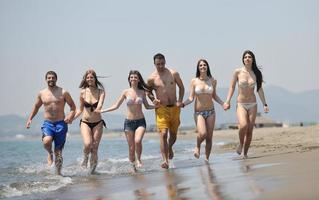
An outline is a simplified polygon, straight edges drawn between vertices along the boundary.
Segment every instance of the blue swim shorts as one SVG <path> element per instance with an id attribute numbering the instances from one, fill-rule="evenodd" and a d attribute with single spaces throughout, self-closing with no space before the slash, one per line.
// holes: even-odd
<path id="1" fill-rule="evenodd" d="M 55 149 L 57 149 L 62 150 L 64 146 L 66 139 L 66 134 L 68 130 L 68 126 L 67 125 L 63 120 L 55 122 L 50 122 L 52 121 L 45 120 L 41 128 L 42 132 L 42 139 L 47 136 L 51 136 L 53 138 Z"/>

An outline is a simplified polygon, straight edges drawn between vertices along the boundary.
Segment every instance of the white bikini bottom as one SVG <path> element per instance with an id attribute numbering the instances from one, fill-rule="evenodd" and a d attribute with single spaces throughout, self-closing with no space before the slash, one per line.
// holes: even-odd
<path id="1" fill-rule="evenodd" d="M 250 103 L 239 103 L 238 101 L 237 106 L 241 106 L 242 107 L 247 111 L 248 111 L 258 105 L 257 104 L 256 102 Z"/>

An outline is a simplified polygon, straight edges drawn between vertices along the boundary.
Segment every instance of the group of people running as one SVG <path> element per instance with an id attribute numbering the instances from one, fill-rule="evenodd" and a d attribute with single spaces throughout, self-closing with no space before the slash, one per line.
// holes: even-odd
<path id="1" fill-rule="evenodd" d="M 197 132 L 197 143 L 194 150 L 194 157 L 200 158 L 201 143 L 205 140 L 205 160 L 209 160 L 211 151 L 215 117 L 214 100 L 226 110 L 230 109 L 230 103 L 237 83 L 238 87 L 237 108 L 237 116 L 239 124 L 239 144 L 236 151 L 243 159 L 247 158 L 248 151 L 252 138 L 252 134 L 257 111 L 256 97 L 254 92 L 255 86 L 264 107 L 265 112 L 269 112 L 262 86 L 263 81 L 262 74 L 257 66 L 255 56 L 252 51 L 246 50 L 242 57 L 243 66 L 234 71 L 226 101 L 222 101 L 216 92 L 217 80 L 212 76 L 208 62 L 202 58 L 197 62 L 196 77 L 191 80 L 189 97 L 183 101 L 185 91 L 183 83 L 178 72 L 166 67 L 166 59 L 161 53 L 154 55 L 153 59 L 156 69 L 145 82 L 138 70 L 130 70 L 128 77 L 129 88 L 123 90 L 117 101 L 110 108 L 103 109 L 105 90 L 94 70 L 90 69 L 86 71 L 80 84 L 80 90 L 79 108 L 77 109 L 70 93 L 56 85 L 58 75 L 53 71 L 48 71 L 45 76 L 48 87 L 40 91 L 26 124 L 27 129 L 31 124 L 32 120 L 42 105 L 44 106 L 44 122 L 41 128 L 43 144 L 48 153 L 48 165 L 55 163 L 56 173 L 60 175 L 63 161 L 62 153 L 69 124 L 81 115 L 80 128 L 84 146 L 83 151 L 83 159 L 81 166 L 86 169 L 90 164 L 90 172 L 94 174 L 98 161 L 98 150 L 105 123 L 100 114 L 118 109 L 125 100 L 127 109 L 124 125 L 124 130 L 129 150 L 129 158 L 133 171 L 142 166 L 141 156 L 142 152 L 142 141 L 146 128 L 146 122 L 142 109 L 142 103 L 146 109 L 155 109 L 156 123 L 160 138 L 160 149 L 162 157 L 161 168 L 169 169 L 169 160 L 174 158 L 173 146 L 176 141 L 178 129 L 180 122 L 180 109 L 190 104 L 195 100 L 194 115 Z M 64 112 L 65 102 L 69 105 L 70 111 L 66 116 Z M 54 141 L 54 152 L 55 158 L 53 158 L 52 143 Z"/>

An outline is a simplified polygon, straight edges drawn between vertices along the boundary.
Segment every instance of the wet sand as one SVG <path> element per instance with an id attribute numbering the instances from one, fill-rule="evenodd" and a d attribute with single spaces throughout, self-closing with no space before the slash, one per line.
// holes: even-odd
<path id="1" fill-rule="evenodd" d="M 214 131 L 214 141 L 226 143 L 223 145 L 214 146 L 211 160 L 207 164 L 203 159 L 204 155 L 199 159 L 192 159 L 176 162 L 172 161 L 173 169 L 163 170 L 145 173 L 141 172 L 112 177 L 101 175 L 93 175 L 86 181 L 74 184 L 46 195 L 47 199 L 128 199 L 207 199 L 319 199 L 319 191 L 317 187 L 319 183 L 319 125 L 310 127 L 272 128 L 255 129 L 253 139 L 249 153 L 249 159 L 242 160 L 236 155 L 235 150 L 238 141 L 237 130 Z M 179 135 L 179 140 L 195 140 L 196 134 L 191 130 Z M 156 133 L 147 135 L 144 137 L 158 137 Z"/>

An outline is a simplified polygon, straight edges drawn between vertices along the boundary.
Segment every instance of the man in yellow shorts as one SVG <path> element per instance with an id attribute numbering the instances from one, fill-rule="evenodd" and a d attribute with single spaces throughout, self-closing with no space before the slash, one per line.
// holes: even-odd
<path id="1" fill-rule="evenodd" d="M 178 128 L 180 124 L 180 109 L 183 105 L 182 103 L 184 95 L 184 86 L 179 74 L 179 73 L 174 70 L 170 69 L 165 66 L 166 62 L 164 55 L 160 54 L 155 54 L 153 58 L 156 69 L 149 77 L 147 82 L 151 89 L 155 90 L 156 98 L 153 96 L 152 91 L 148 93 L 148 96 L 156 107 L 156 122 L 157 126 L 160 136 L 160 148 L 162 156 L 163 161 L 160 167 L 167 169 L 169 168 L 169 159 L 171 159 L 175 156 L 172 148 L 176 140 Z M 176 85 L 179 89 L 179 94 L 177 100 L 176 93 Z"/>

